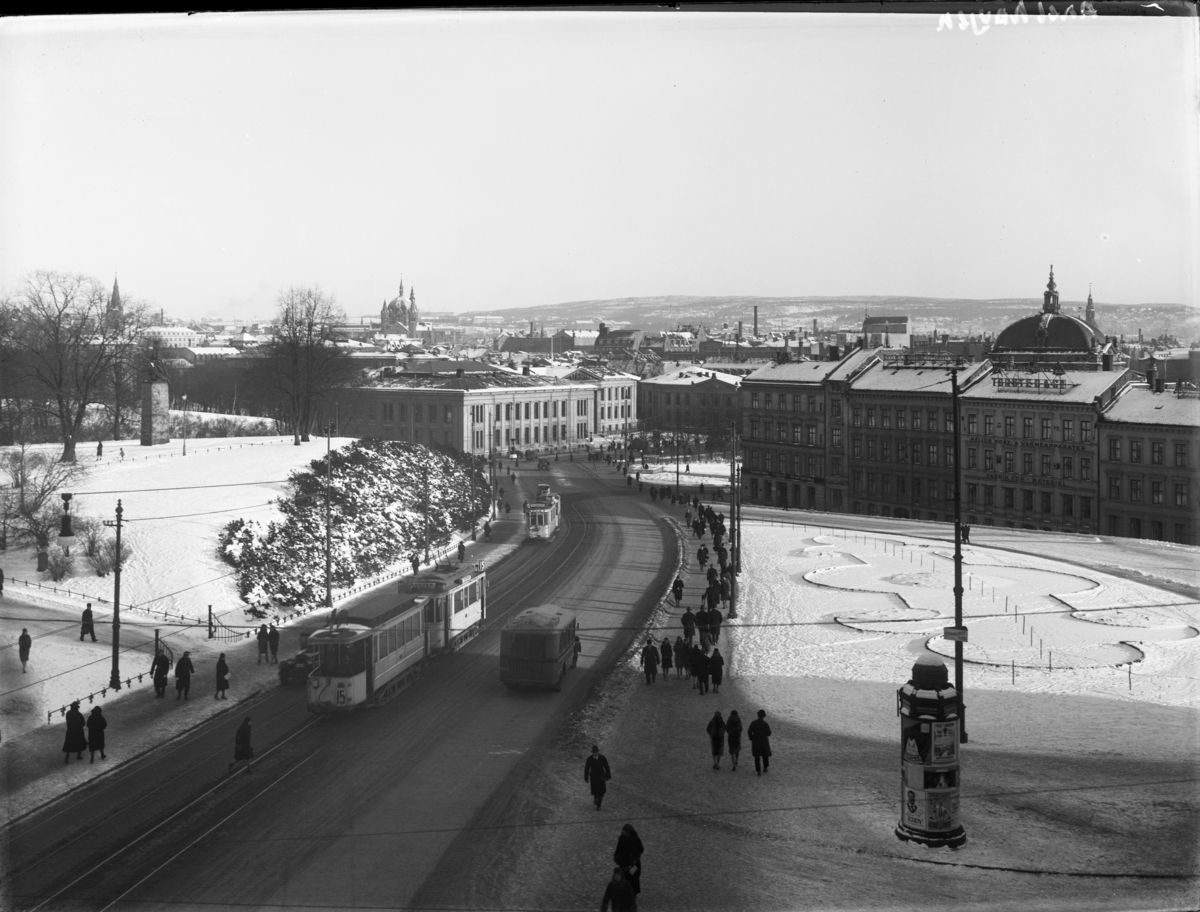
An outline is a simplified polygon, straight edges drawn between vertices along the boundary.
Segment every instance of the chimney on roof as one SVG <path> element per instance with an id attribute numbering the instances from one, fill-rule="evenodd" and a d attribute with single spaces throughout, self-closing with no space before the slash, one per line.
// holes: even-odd
<path id="1" fill-rule="evenodd" d="M 530 376 L 530 365 L 526 362 L 522 364 L 522 374 L 526 376 Z"/>
<path id="2" fill-rule="evenodd" d="M 1155 393 L 1164 393 L 1164 377 L 1160 375 L 1156 378 L 1155 385 Z"/>
<path id="3" fill-rule="evenodd" d="M 457 368 L 454 375 L 458 378 L 464 378 L 464 368 Z"/>
<path id="4" fill-rule="evenodd" d="M 743 321 L 739 320 L 738 323 L 738 330 L 736 340 L 739 344 L 741 342 L 743 334 Z"/>
<path id="5" fill-rule="evenodd" d="M 753 309 L 754 315 L 754 322 L 753 326 L 754 334 L 754 338 L 758 338 L 759 334 L 758 321 L 758 305 L 755 305 Z"/>
<path id="6" fill-rule="evenodd" d="M 1102 354 L 1102 371 L 1107 372 L 1111 372 L 1113 368 L 1113 358 L 1111 352 L 1106 352 Z"/>

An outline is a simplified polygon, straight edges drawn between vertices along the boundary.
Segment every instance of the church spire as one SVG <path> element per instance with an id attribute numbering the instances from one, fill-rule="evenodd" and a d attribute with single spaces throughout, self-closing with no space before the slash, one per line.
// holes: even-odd
<path id="1" fill-rule="evenodd" d="M 1096 321 L 1094 303 L 1092 293 L 1091 283 L 1089 283 L 1089 293 L 1086 306 L 1085 315 L 1085 321 L 1089 326 L 1098 331 L 1098 327 Z"/>

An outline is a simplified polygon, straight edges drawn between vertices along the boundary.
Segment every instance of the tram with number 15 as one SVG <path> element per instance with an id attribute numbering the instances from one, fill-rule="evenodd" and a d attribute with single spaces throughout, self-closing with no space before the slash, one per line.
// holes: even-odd
<path id="1" fill-rule="evenodd" d="M 450 652 L 477 634 L 486 615 L 486 574 L 482 563 L 401 579 L 396 591 L 385 591 L 336 611 L 330 625 L 309 635 L 308 648 L 316 650 L 317 662 L 308 676 L 308 708 L 315 712 L 346 711 L 365 704 L 381 705 L 413 681 L 425 660 L 439 652 Z"/>

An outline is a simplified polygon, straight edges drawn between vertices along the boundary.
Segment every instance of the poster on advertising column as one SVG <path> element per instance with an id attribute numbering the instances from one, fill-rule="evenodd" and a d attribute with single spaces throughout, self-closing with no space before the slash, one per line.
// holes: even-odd
<path id="1" fill-rule="evenodd" d="M 936 764 L 945 763 L 953 763 L 957 757 L 957 748 L 958 740 L 957 721 L 932 722 L 932 753 L 931 762 Z"/>
<path id="2" fill-rule="evenodd" d="M 926 793 L 922 790 L 904 789 L 902 800 L 902 824 L 910 828 L 920 830 L 926 830 Z"/>
<path id="3" fill-rule="evenodd" d="M 902 760 L 907 763 L 915 763 L 922 764 L 927 761 L 931 737 L 930 730 L 931 724 L 907 717 L 902 717 Z"/>

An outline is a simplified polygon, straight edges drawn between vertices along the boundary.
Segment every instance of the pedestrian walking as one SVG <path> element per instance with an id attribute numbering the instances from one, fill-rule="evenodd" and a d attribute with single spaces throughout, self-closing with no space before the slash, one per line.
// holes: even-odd
<path id="1" fill-rule="evenodd" d="M 415 551 L 410 557 L 410 563 L 412 567 L 412 571 L 414 576 L 418 574 L 420 565 L 420 561 L 417 553 Z"/>
<path id="2" fill-rule="evenodd" d="M 708 658 L 708 668 L 711 680 L 713 694 L 719 693 L 719 688 L 723 680 L 723 671 L 725 663 L 724 658 L 715 646 Z"/>
<path id="3" fill-rule="evenodd" d="M 640 881 L 642 873 L 642 859 L 644 848 L 639 836 L 631 824 L 626 823 L 622 828 L 613 857 L 613 863 L 622 868 L 632 887 L 634 894 L 640 894 Z"/>
<path id="4" fill-rule="evenodd" d="M 156 694 L 156 698 L 164 698 L 171 666 L 168 658 L 161 649 L 156 654 L 152 662 L 151 671 L 152 679 Z"/>
<path id="5" fill-rule="evenodd" d="M 268 644 L 270 651 L 270 664 L 278 664 L 278 651 L 280 639 L 280 632 L 273 622 L 268 629 L 267 636 Z"/>
<path id="6" fill-rule="evenodd" d="M 730 580 L 728 572 L 723 572 L 720 579 L 720 595 L 722 607 L 728 610 L 728 606 L 731 596 L 731 589 Z"/>
<path id="7" fill-rule="evenodd" d="M 636 898 L 631 885 L 625 877 L 621 867 L 617 866 L 613 868 L 612 878 L 607 885 L 602 899 L 601 912 L 609 912 L 610 908 L 614 912 L 637 912 Z"/>
<path id="8" fill-rule="evenodd" d="M 81 624 L 80 642 L 84 641 L 85 635 L 90 635 L 92 642 L 96 642 L 97 640 L 94 630 L 92 603 L 88 603 L 82 615 Z"/>
<path id="9" fill-rule="evenodd" d="M 99 440 L 97 446 L 96 455 L 97 459 L 103 458 L 103 442 Z"/>
<path id="10" fill-rule="evenodd" d="M 465 546 L 465 542 L 459 541 L 457 548 L 458 560 L 460 564 L 465 560 L 466 549 Z"/>
<path id="11" fill-rule="evenodd" d="M 709 624 L 709 613 L 703 601 L 701 607 L 697 610 L 696 615 L 697 631 L 699 635 L 699 646 L 705 652 L 711 644 L 711 630 Z"/>
<path id="12" fill-rule="evenodd" d="M 719 600 L 719 586 L 715 585 L 709 590 L 713 597 L 713 603 L 710 603 L 708 614 L 709 627 L 710 633 L 710 638 L 715 647 L 719 640 L 721 625 L 724 618 L 714 601 Z"/>
<path id="13" fill-rule="evenodd" d="M 695 646 L 692 652 L 692 673 L 696 680 L 696 688 L 702 697 L 709 691 L 709 673 L 708 656 L 703 648 Z"/>
<path id="14" fill-rule="evenodd" d="M 70 753 L 76 753 L 78 760 L 82 760 L 82 751 L 88 748 L 85 718 L 79 709 L 80 703 L 75 700 L 71 705 L 66 715 L 66 732 L 63 746 L 64 758 L 64 764 L 69 763 Z"/>
<path id="15" fill-rule="evenodd" d="M 731 771 L 736 771 L 741 747 L 742 725 L 740 718 L 736 710 L 731 710 L 726 723 L 726 733 L 731 761 Z"/>
<path id="16" fill-rule="evenodd" d="M 119 457 L 121 461 L 123 461 L 125 457 L 125 455 L 123 447 L 119 449 Z"/>
<path id="17" fill-rule="evenodd" d="M 101 754 L 102 760 L 106 759 L 105 746 L 105 730 L 107 726 L 107 722 L 102 713 L 101 708 L 98 706 L 93 708 L 86 721 L 88 747 L 90 754 L 90 763 L 94 763 L 94 756 L 98 750 Z"/>
<path id="18" fill-rule="evenodd" d="M 5 577 L 2 567 L 0 568 L 0 598 L 3 598 L 4 583 Z M 0 531 L 0 545 L 6 546 L 7 539 L 4 531 Z"/>
<path id="19" fill-rule="evenodd" d="M 268 650 L 269 646 L 268 641 L 269 635 L 267 626 L 265 624 L 260 626 L 256 634 L 258 650 L 258 659 L 257 664 L 262 664 L 263 660 L 267 659 L 269 665 Z"/>
<path id="20" fill-rule="evenodd" d="M 591 755 L 585 760 L 584 773 L 584 780 L 589 784 L 595 807 L 599 811 L 606 792 L 606 783 L 612 778 L 610 769 L 607 759 L 601 754 L 597 745 L 593 744 L 591 748 Z"/>
<path id="21" fill-rule="evenodd" d="M 674 661 L 677 674 L 677 678 L 685 675 L 690 677 L 690 670 L 688 667 L 688 652 L 687 647 L 681 636 L 677 636 L 674 646 Z"/>
<path id="22" fill-rule="evenodd" d="M 492 533 L 492 528 L 489 520 L 484 523 L 485 540 L 490 542 Z"/>
<path id="23" fill-rule="evenodd" d="M 27 628 L 23 628 L 18 640 L 19 655 L 19 659 L 22 665 L 22 672 L 26 674 L 26 667 L 29 659 L 32 642 L 31 638 L 28 633 Z"/>
<path id="24" fill-rule="evenodd" d="M 230 680 L 230 671 L 226 659 L 225 654 L 221 653 L 216 664 L 216 691 L 213 699 L 227 699 L 225 692 L 229 686 Z"/>
<path id="25" fill-rule="evenodd" d="M 684 640 L 690 646 L 695 633 L 697 620 L 696 616 L 689 607 L 685 611 L 681 618 Z"/>
<path id="26" fill-rule="evenodd" d="M 236 764 L 244 760 L 246 764 L 246 772 L 252 772 L 254 752 L 251 741 L 252 737 L 251 717 L 247 715 L 235 734 L 235 741 L 234 758 L 228 766 L 231 771 Z"/>
<path id="27" fill-rule="evenodd" d="M 662 671 L 664 675 L 664 679 L 669 679 L 669 672 L 673 663 L 673 652 L 669 637 L 665 637 L 660 645 L 661 663 Z"/>
<path id="28" fill-rule="evenodd" d="M 185 651 L 176 664 L 175 670 L 177 701 L 181 698 L 185 700 L 189 699 L 190 679 L 195 670 L 191 660 L 189 651 Z"/>
<path id="29" fill-rule="evenodd" d="M 961 542 L 964 544 L 970 544 L 970 526 L 967 524 L 961 524 Z"/>
<path id="30" fill-rule="evenodd" d="M 726 731 L 726 724 L 721 715 L 720 711 L 715 711 L 713 717 L 709 722 L 706 729 L 710 739 L 713 764 L 713 769 L 717 771 L 720 767 L 720 760 L 724 753 L 724 747 Z"/>
<path id="31" fill-rule="evenodd" d="M 746 732 L 751 744 L 754 761 L 757 775 L 769 770 L 769 759 L 772 755 L 769 739 L 771 734 L 771 729 L 765 718 L 766 714 L 764 710 L 760 709 L 755 720 L 751 722 Z"/>
<path id="32" fill-rule="evenodd" d="M 648 638 L 641 654 L 641 664 L 644 672 L 647 686 L 655 682 L 659 660 L 659 653 L 652 640 Z"/>
<path id="33" fill-rule="evenodd" d="M 685 523 L 690 527 L 692 524 L 692 512 L 689 506 L 689 508 L 685 510 Z"/>
<path id="34" fill-rule="evenodd" d="M 572 662 L 571 667 L 573 668 L 577 667 L 577 663 L 582 650 L 581 638 L 575 634 L 573 646 Z"/>
<path id="35" fill-rule="evenodd" d="M 682 579 L 678 576 L 677 576 L 672 586 L 672 593 L 674 597 L 676 607 L 678 608 L 681 602 L 684 590 L 684 585 Z"/>

